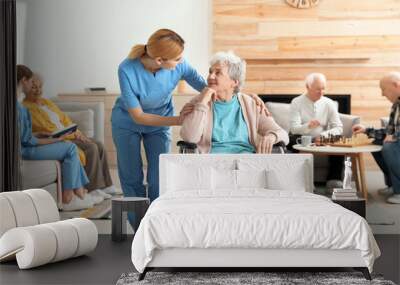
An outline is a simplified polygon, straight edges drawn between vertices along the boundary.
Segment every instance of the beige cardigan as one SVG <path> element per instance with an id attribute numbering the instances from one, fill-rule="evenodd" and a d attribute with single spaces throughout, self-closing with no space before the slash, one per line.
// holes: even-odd
<path id="1" fill-rule="evenodd" d="M 184 141 L 197 144 L 200 153 L 210 153 L 213 124 L 213 102 L 210 102 L 206 105 L 199 102 L 201 98 L 201 94 L 200 94 L 191 100 L 194 105 L 194 111 L 185 117 L 180 133 L 181 136 Z M 258 135 L 263 136 L 270 134 L 274 134 L 276 137 L 276 142 L 283 141 L 286 145 L 289 141 L 287 132 L 278 125 L 271 116 L 267 116 L 264 112 L 260 114 L 260 107 L 258 106 L 253 98 L 246 94 L 238 93 L 238 98 L 248 130 L 250 143 L 256 148 Z"/>

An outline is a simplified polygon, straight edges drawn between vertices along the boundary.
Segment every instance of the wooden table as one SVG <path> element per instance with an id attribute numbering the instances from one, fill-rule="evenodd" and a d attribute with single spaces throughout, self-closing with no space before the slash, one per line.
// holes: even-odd
<path id="1" fill-rule="evenodd" d="M 363 154 L 366 153 L 378 152 L 382 150 L 382 146 L 376 145 L 371 145 L 351 147 L 317 146 L 304 146 L 297 144 L 292 147 L 300 152 L 307 153 L 311 153 L 315 155 L 334 155 L 347 156 L 351 157 L 352 162 L 352 166 L 353 176 L 356 183 L 357 190 L 361 192 L 366 201 L 368 201 L 368 191 L 366 185 L 365 178 L 365 174 L 364 159 Z"/>

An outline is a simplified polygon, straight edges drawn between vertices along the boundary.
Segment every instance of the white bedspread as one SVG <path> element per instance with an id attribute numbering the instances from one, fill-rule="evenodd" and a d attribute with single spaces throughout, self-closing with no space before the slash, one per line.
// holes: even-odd
<path id="1" fill-rule="evenodd" d="M 132 261 L 136 269 L 141 273 L 152 258 L 155 249 L 176 248 L 242 248 L 305 249 L 359 249 L 367 267 L 372 271 L 374 260 L 380 256 L 380 252 L 369 226 L 363 217 L 343 208 L 324 197 L 310 193 L 286 191 L 272 191 L 256 189 L 249 189 L 240 191 L 211 193 L 192 191 L 166 193 L 153 202 L 141 223 L 132 243 Z"/>

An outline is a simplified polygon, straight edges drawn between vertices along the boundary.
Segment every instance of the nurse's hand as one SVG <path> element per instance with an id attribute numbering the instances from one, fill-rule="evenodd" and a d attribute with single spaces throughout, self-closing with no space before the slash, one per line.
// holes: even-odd
<path id="1" fill-rule="evenodd" d="M 271 114 L 268 110 L 263 101 L 258 95 L 253 93 L 249 93 L 248 95 L 252 97 L 252 99 L 256 101 L 256 105 L 260 107 L 260 114 L 266 113 L 264 114 L 267 116 L 271 116 Z"/>
<path id="2" fill-rule="evenodd" d="M 194 104 L 192 103 L 186 103 L 180 112 L 180 113 L 181 116 L 185 116 L 191 113 L 194 109 Z"/>
<path id="3" fill-rule="evenodd" d="M 207 87 L 205 87 L 201 92 L 201 98 L 200 103 L 207 105 L 211 100 L 215 102 L 216 92 L 214 89 Z"/>
<path id="4" fill-rule="evenodd" d="M 185 119 L 186 115 L 183 115 L 182 113 L 178 116 L 174 118 L 177 118 L 177 123 L 178 121 L 177 125 L 181 126 L 183 123 Z"/>

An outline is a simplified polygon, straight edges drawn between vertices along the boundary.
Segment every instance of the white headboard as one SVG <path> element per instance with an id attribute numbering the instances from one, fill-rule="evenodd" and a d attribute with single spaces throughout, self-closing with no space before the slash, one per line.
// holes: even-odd
<path id="1" fill-rule="evenodd" d="M 235 170 L 244 168 L 252 170 L 256 170 L 262 168 L 275 173 L 278 179 L 289 181 L 291 183 L 301 183 L 300 188 L 308 192 L 313 192 L 313 156 L 310 154 L 161 154 L 159 168 L 160 195 L 168 191 L 167 184 L 171 185 L 171 180 L 183 178 L 184 172 L 193 168 L 206 167 L 229 169 Z M 293 177 L 300 177 L 303 179 L 296 179 Z M 180 169 L 181 173 L 179 173 L 177 169 Z M 287 191 L 292 189 L 283 189 Z M 179 168 L 176 167 L 178 164 Z"/>

